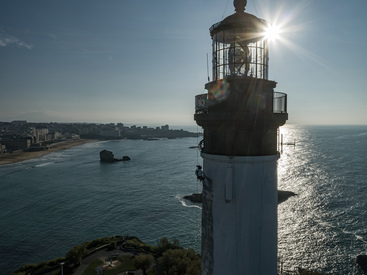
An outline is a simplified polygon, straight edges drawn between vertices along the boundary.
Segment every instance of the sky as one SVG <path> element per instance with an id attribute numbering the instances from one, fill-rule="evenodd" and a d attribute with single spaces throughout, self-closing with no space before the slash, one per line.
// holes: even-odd
<path id="1" fill-rule="evenodd" d="M 209 32 L 209 27 L 235 12 L 232 0 L 141 1 L 122 0 L 0 0 L 0 121 L 26 120 L 30 122 L 80 122 L 173 125 L 196 125 L 193 119 L 195 95 L 205 92 L 204 85 L 208 81 L 207 54 L 211 65 L 211 38 Z M 287 123 L 302 124 L 367 124 L 367 76 L 367 30 L 367 0 L 248 0 L 246 11 L 279 27 L 279 38 L 270 42 L 269 79 L 278 82 L 276 91 L 287 93 L 289 119 Z"/>

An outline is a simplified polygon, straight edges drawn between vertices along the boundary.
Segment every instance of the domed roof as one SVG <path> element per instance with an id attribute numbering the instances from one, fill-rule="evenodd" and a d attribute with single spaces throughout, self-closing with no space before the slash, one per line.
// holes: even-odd
<path id="1" fill-rule="evenodd" d="M 243 10 L 246 4 L 246 1 L 235 0 L 234 3 L 237 12 L 227 17 L 223 20 L 211 26 L 210 31 L 212 38 L 216 34 L 222 31 L 233 31 L 238 34 L 241 34 L 241 36 L 247 36 L 246 40 L 249 39 L 255 39 L 255 40 L 264 34 L 267 24 L 265 20 L 258 18 L 252 14 L 246 13 Z"/>
<path id="2" fill-rule="evenodd" d="M 248 13 L 236 13 L 227 17 L 222 21 L 215 24 L 210 28 L 210 33 L 212 37 L 219 32 L 224 30 L 241 29 L 242 32 L 255 33 L 264 33 L 267 25 L 265 20 L 260 19 L 253 15 Z"/>

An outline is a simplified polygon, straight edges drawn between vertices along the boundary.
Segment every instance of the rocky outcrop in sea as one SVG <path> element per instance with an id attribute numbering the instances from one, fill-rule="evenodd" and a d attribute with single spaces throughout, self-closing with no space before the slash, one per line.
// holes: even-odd
<path id="1" fill-rule="evenodd" d="M 123 156 L 123 158 L 122 159 L 118 159 L 114 157 L 114 154 L 110 151 L 106 150 L 102 150 L 100 153 L 100 161 L 103 162 L 107 162 L 109 163 L 119 161 L 127 161 L 131 160 L 131 158 L 127 156 Z"/>
<path id="2" fill-rule="evenodd" d="M 286 191 L 278 190 L 278 204 L 279 204 L 287 200 L 289 197 L 297 195 L 295 193 L 290 191 Z M 201 193 L 197 194 L 193 193 L 195 194 L 185 196 L 182 198 L 189 200 L 190 202 L 197 203 L 202 203 L 202 195 Z"/>
<path id="3" fill-rule="evenodd" d="M 358 255 L 356 261 L 361 270 L 365 273 L 363 274 L 367 274 L 367 255 Z"/>

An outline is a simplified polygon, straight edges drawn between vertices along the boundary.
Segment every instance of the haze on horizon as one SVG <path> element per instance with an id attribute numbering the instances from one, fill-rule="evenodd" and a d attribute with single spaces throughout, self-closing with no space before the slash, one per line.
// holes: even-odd
<path id="1" fill-rule="evenodd" d="M 92 122 L 99 123 L 122 122 L 128 124 L 151 124 L 194 125 L 194 96 L 203 92 L 208 77 L 206 55 L 211 65 L 211 43 L 209 27 L 234 12 L 232 1 L 223 0 L 154 1 L 112 1 L 82 0 L 78 1 L 38 0 L 2 0 L 0 6 L 0 121 L 25 120 L 32 122 Z M 356 0 L 351 2 L 326 0 L 317 1 L 307 0 L 249 0 L 245 10 L 280 27 L 280 37 L 270 43 L 270 60 L 269 79 L 278 82 L 276 90 L 288 94 L 289 123 L 304 124 L 367 124 L 367 95 L 364 80 L 367 70 L 367 55 L 365 50 L 367 38 L 364 34 L 367 18 L 364 13 L 367 8 L 367 0 Z M 211 66 L 208 73 L 211 78 Z"/>

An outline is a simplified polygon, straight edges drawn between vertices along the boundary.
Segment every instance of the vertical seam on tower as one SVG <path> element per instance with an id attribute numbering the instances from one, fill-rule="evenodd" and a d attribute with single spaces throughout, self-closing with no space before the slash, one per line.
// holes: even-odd
<path id="1" fill-rule="evenodd" d="M 237 200 L 236 196 L 233 195 L 233 197 L 235 205 L 235 234 L 236 238 L 235 253 L 236 253 L 235 258 L 237 259 L 236 264 L 237 275 L 238 274 L 239 274 L 238 254 L 238 234 L 237 217 Z M 232 185 L 235 181 L 235 167 L 233 164 L 233 158 L 231 159 L 232 173 L 233 177 L 232 178 Z M 234 191 L 235 193 L 235 186 L 236 188 L 235 184 L 232 188 L 232 195 Z"/>
<path id="2" fill-rule="evenodd" d="M 264 170 L 265 162 L 263 159 L 262 163 L 262 167 L 261 190 L 261 198 L 260 221 L 260 251 L 259 255 L 262 255 L 262 237 L 263 231 L 262 233 L 263 221 L 263 195 L 264 185 Z M 260 259 L 258 262 L 258 274 L 260 274 L 261 264 Z"/>

